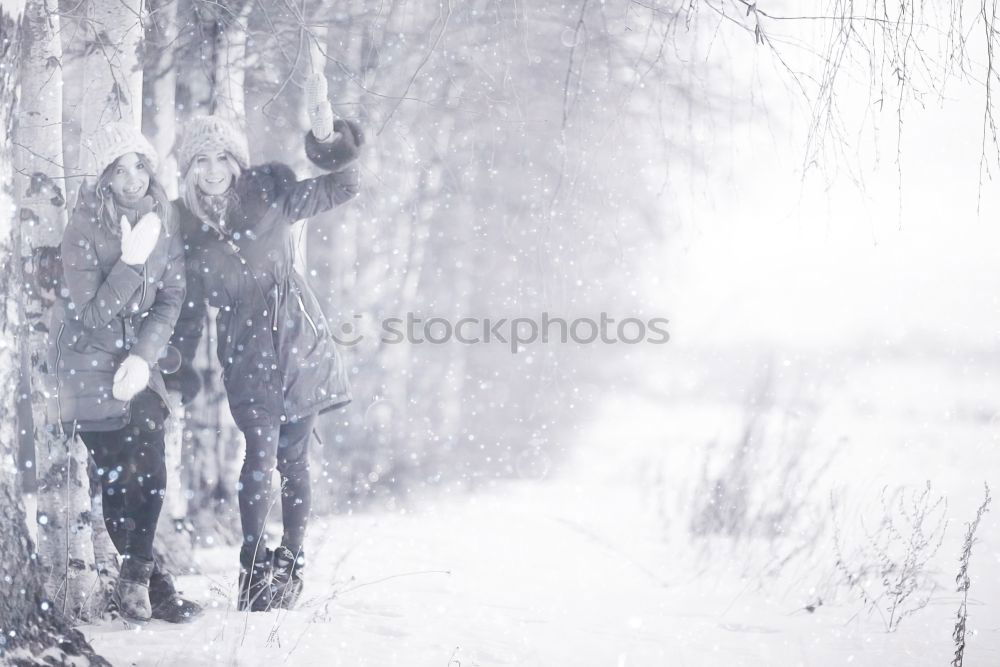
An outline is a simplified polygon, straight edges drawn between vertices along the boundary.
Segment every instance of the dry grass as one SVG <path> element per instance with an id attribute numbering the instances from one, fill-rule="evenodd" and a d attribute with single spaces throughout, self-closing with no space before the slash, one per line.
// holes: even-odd
<path id="1" fill-rule="evenodd" d="M 990 487 L 985 483 L 985 498 L 978 508 L 975 518 L 968 523 L 961 554 L 959 572 L 956 578 L 957 590 L 962 595 L 953 632 L 953 637 L 955 644 L 955 651 L 951 667 L 961 667 L 964 663 L 964 654 L 966 646 L 967 611 L 968 593 L 971 586 L 971 579 L 968 573 L 972 550 L 976 540 L 975 536 L 982 518 L 991 503 Z"/>
<path id="2" fill-rule="evenodd" d="M 861 517 L 861 530 L 864 537 L 853 545 L 848 545 L 836 517 L 836 506 L 831 500 L 831 512 L 834 517 L 834 547 L 837 570 L 844 584 L 860 598 L 869 613 L 878 613 L 887 632 L 895 632 L 902 620 L 925 608 L 938 587 L 931 564 L 943 541 L 947 528 L 947 499 L 943 496 L 933 497 L 930 481 L 921 489 L 899 487 L 891 491 L 884 487 L 879 498 L 881 513 L 878 524 L 871 529 Z"/>
<path id="3" fill-rule="evenodd" d="M 805 373 L 798 377 L 785 378 L 779 387 L 772 365 L 768 363 L 745 401 L 743 422 L 736 438 L 712 442 L 703 459 L 700 474 L 690 497 L 689 534 L 706 545 L 714 541 L 706 538 L 724 537 L 743 552 L 750 546 L 760 547 L 755 551 L 765 554 L 763 563 L 758 559 L 744 560 L 763 577 L 775 577 L 794 559 L 812 550 L 828 529 L 822 498 L 815 490 L 836 453 L 835 449 L 824 448 L 815 436 L 815 425 L 820 415 L 819 384 Z"/>

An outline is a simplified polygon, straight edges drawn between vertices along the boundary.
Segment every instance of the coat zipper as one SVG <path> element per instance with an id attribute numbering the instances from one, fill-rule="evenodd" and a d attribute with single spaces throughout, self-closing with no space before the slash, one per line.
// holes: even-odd
<path id="1" fill-rule="evenodd" d="M 279 329 L 278 312 L 278 305 L 280 302 L 280 292 L 278 283 L 276 281 L 274 288 L 274 292 L 275 296 L 272 311 L 272 332 L 276 333 Z"/>
<path id="2" fill-rule="evenodd" d="M 225 237 L 220 234 L 220 240 L 224 240 L 233 253 L 249 273 L 263 300 L 265 308 L 267 307 L 267 296 L 257 278 L 255 270 L 243 256 L 238 246 L 231 238 Z M 278 345 L 274 339 L 273 334 L 278 331 L 277 308 L 277 292 L 278 284 L 275 285 L 276 295 L 276 299 L 271 317 L 272 327 L 272 348 L 274 352 L 274 359 L 277 360 L 278 354 Z M 283 405 L 283 393 L 282 391 L 282 407 Z M 268 316 L 266 310 L 264 316 Z M 226 369 L 223 370 L 225 375 Z"/>
<path id="3" fill-rule="evenodd" d="M 127 353 L 130 349 L 128 346 L 126 325 L 125 320 L 126 315 L 121 318 L 123 351 L 124 349 Z M 131 417 L 132 401 L 126 401 L 125 403 L 126 411 L 125 409 L 126 415 L 125 425 L 131 422 Z"/>
<path id="4" fill-rule="evenodd" d="M 142 284 L 142 288 L 139 306 L 141 310 L 143 308 L 146 296 L 148 279 L 147 274 L 147 266 L 145 262 L 143 265 L 142 277 L 143 281 Z"/>
<path id="5" fill-rule="evenodd" d="M 309 314 L 301 294 L 297 287 L 295 290 L 296 296 L 298 300 L 303 313 L 314 331 L 314 334 L 318 339 L 319 335 L 318 329 L 313 319 Z"/>

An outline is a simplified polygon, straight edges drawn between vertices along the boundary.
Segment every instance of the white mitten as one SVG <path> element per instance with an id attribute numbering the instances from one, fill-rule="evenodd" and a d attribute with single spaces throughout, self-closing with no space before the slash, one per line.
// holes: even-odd
<path id="1" fill-rule="evenodd" d="M 129 401 L 148 385 L 150 377 L 150 365 L 142 358 L 134 354 L 128 356 L 123 362 L 115 374 L 113 384 L 112 395 L 119 401 Z"/>
<path id="2" fill-rule="evenodd" d="M 305 97 L 306 109 L 310 119 L 311 127 L 314 137 L 322 143 L 330 143 L 334 138 L 332 108 L 328 100 L 327 81 L 321 73 L 314 73 L 307 77 L 305 85 Z"/>
<path id="3" fill-rule="evenodd" d="M 126 217 L 122 215 L 121 224 L 122 239 L 121 244 L 121 260 L 127 264 L 135 266 L 144 264 L 155 246 L 161 230 L 161 220 L 155 213 L 150 212 L 142 216 L 134 227 L 130 226 Z"/>

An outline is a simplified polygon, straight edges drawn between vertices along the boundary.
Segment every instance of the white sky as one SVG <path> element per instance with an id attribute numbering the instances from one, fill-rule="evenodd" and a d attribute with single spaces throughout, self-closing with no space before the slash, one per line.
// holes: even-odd
<path id="1" fill-rule="evenodd" d="M 714 126 L 712 141 L 714 176 L 688 184 L 687 234 L 680 244 L 680 273 L 666 276 L 650 291 L 657 305 L 672 315 L 674 340 L 696 342 L 765 340 L 804 346 L 895 339 L 906 333 L 929 332 L 957 342 L 991 343 L 1000 331 L 1000 179 L 983 182 L 981 202 L 977 202 L 984 94 L 980 84 L 952 82 L 942 103 L 932 98 L 923 109 L 911 103 L 906 111 L 902 152 L 902 214 L 899 210 L 895 109 L 889 104 L 877 117 L 881 130 L 877 139 L 868 131 L 857 143 L 865 191 L 843 176 L 827 178 L 815 173 L 802 183 L 799 170 L 805 146 L 805 116 L 779 87 L 764 91 L 772 77 L 768 51 L 757 49 L 743 94 L 748 94 L 752 80 L 759 104 L 766 98 L 769 112 L 743 127 Z M 869 105 L 866 85 L 843 89 L 840 106 L 860 114 Z M 678 263 L 673 250 L 669 263 Z"/>

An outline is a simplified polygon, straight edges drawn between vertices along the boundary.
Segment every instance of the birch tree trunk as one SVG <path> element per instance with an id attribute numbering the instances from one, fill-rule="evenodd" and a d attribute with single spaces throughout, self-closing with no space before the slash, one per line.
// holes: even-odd
<path id="1" fill-rule="evenodd" d="M 248 19 L 254 4 L 251 0 L 229 0 L 227 13 L 220 16 L 216 26 L 212 99 L 213 112 L 231 121 L 243 132 L 247 133 L 245 74 L 248 61 Z M 206 350 L 214 371 L 215 389 L 213 399 L 217 416 L 217 436 L 207 444 L 216 458 L 217 475 L 212 499 L 220 531 L 225 537 L 227 529 L 233 528 L 232 537 L 240 536 L 238 502 L 236 491 L 242 457 L 243 438 L 232 417 L 221 376 L 221 371 L 215 351 L 217 340 L 215 309 L 210 309 L 210 321 L 205 330 L 211 333 Z"/>
<path id="2" fill-rule="evenodd" d="M 222 435 L 222 413 L 225 409 L 225 395 L 219 387 L 217 362 L 214 357 L 214 317 L 209 315 L 192 365 L 202 378 L 202 388 L 196 400 L 186 408 L 181 431 L 182 461 L 180 480 L 183 491 L 192 495 L 185 502 L 194 542 L 209 546 L 220 538 L 227 542 L 239 539 L 239 530 L 235 530 L 216 498 L 220 476 L 219 453 Z M 210 112 L 214 74 L 215 38 L 205 38 L 215 30 L 214 7 L 191 0 L 176 0 L 179 40 L 172 71 L 175 79 L 175 120 L 177 124 L 175 142 L 183 136 L 183 124 L 195 116 Z"/>
<path id="3" fill-rule="evenodd" d="M 202 390 L 194 404 L 189 406 L 184 437 L 185 485 L 192 495 L 189 505 L 189 514 L 194 525 L 195 540 L 208 547 L 220 540 L 229 543 L 238 543 L 241 537 L 236 489 L 241 461 L 242 437 L 231 416 L 215 351 L 217 336 L 215 321 L 216 309 L 209 307 L 203 337 L 193 365 L 202 377 Z M 191 67 L 182 72 L 181 86 L 186 98 L 188 116 L 208 110 L 229 120 L 246 133 L 245 70 L 247 62 L 247 23 L 253 3 L 248 0 L 238 0 L 214 4 L 196 4 L 196 23 L 190 28 L 192 36 L 203 34 L 215 35 L 212 40 L 198 40 L 194 45 L 201 61 L 209 64 L 208 72 Z"/>
<path id="4" fill-rule="evenodd" d="M 116 0 L 112 2 L 89 0 L 85 8 L 89 35 L 84 70 L 87 78 L 82 82 L 84 93 L 81 104 L 81 148 L 79 156 L 78 174 L 96 178 L 93 152 L 90 147 L 91 137 L 103 123 L 121 120 L 130 121 L 141 128 L 142 69 L 138 60 L 143 30 L 140 20 L 141 0 Z M 95 558 L 99 572 L 113 574 L 117 571 L 116 552 L 102 521 L 95 521 L 93 525 Z M 103 517 L 103 509 L 95 470 L 91 464 L 91 509 L 93 517 Z"/>
<path id="5" fill-rule="evenodd" d="M 87 24 L 90 31 L 84 70 L 87 78 L 83 83 L 84 94 L 81 105 L 81 137 L 80 168 L 83 174 L 93 173 L 93 155 L 89 142 L 94 132 L 105 123 L 120 120 L 130 121 L 141 128 L 142 106 L 142 69 L 140 62 L 143 28 L 140 20 L 142 0 L 117 0 L 111 1 L 89 0 L 86 5 Z"/>
<path id="6" fill-rule="evenodd" d="M 326 70 L 329 81 L 330 100 L 336 116 L 356 118 L 364 124 L 364 118 L 359 117 L 362 88 L 353 78 L 365 79 L 368 69 L 368 60 L 365 56 L 368 32 L 359 29 L 365 16 L 365 0 L 350 0 L 347 16 L 327 30 L 326 53 Z M 333 225 L 323 226 L 324 245 L 336 253 L 329 267 L 314 267 L 332 288 L 328 293 L 334 296 L 333 310 L 329 311 L 332 323 L 349 322 L 352 314 L 343 310 L 346 297 L 353 292 L 357 276 L 358 243 L 357 232 L 361 216 L 361 209 L 357 206 L 351 206 L 345 210 Z M 346 357 L 351 357 L 351 350 L 346 350 Z M 339 64 L 331 59 L 343 59 Z M 370 127 L 364 130 L 370 134 Z"/>
<path id="7" fill-rule="evenodd" d="M 147 59 L 143 74 L 143 101 L 142 127 L 145 135 L 150 138 L 160 157 L 160 168 L 157 177 L 171 200 L 178 197 L 178 181 L 177 166 L 174 148 L 178 135 L 176 116 L 177 65 L 176 44 L 179 36 L 177 10 L 178 0 L 150 0 L 151 17 L 145 34 Z"/>
<path id="8" fill-rule="evenodd" d="M 45 367 L 49 337 L 47 315 L 57 287 L 47 265 L 52 262 L 66 223 L 62 134 L 62 52 L 59 34 L 59 18 L 54 0 L 29 0 L 26 7 L 21 58 L 21 91 L 15 142 L 17 173 L 15 183 L 21 234 L 21 261 L 27 274 L 24 291 L 33 438 L 38 479 L 37 522 L 39 561 L 44 570 L 47 594 L 66 615 L 86 620 L 99 616 L 106 602 L 95 564 L 86 449 L 79 440 L 59 433 L 58 416 L 49 414 Z"/>
<path id="9" fill-rule="evenodd" d="M 176 81 L 175 96 L 175 106 L 177 121 L 182 124 L 195 115 L 210 113 L 214 70 L 214 38 L 206 36 L 214 29 L 214 15 L 210 18 L 205 16 L 206 12 L 212 14 L 211 6 L 198 0 L 177 0 L 178 39 L 173 70 Z M 183 133 L 180 128 L 175 140 L 179 140 Z"/>
<path id="10" fill-rule="evenodd" d="M 165 455 L 167 481 L 163 507 L 158 522 L 154 543 L 154 556 L 163 568 L 174 574 L 186 574 L 196 572 L 194 557 L 194 528 L 188 518 L 188 502 L 184 483 L 183 452 L 185 424 L 184 411 L 179 392 L 169 390 L 169 397 L 172 403 L 170 413 L 164 425 Z"/>
<path id="11" fill-rule="evenodd" d="M 29 536 L 18 480 L 17 392 L 7 391 L 0 398 L 0 517 L 4 528 L 0 533 L 0 660 L 5 664 L 41 664 L 43 652 L 46 664 L 61 665 L 77 664 L 108 665 L 106 661 L 96 655 L 79 631 L 73 630 L 59 611 L 46 599 L 41 572 L 33 557 L 34 546 Z M 0 0 L 0 61 L 5 64 L 0 70 L 0 132 L 12 137 L 15 102 L 20 77 L 19 60 L 21 46 L 23 4 L 12 0 Z M 0 256 L 6 259 L 0 268 L 0 293 L 9 296 L 22 293 L 21 271 L 18 260 L 19 229 L 9 212 L 13 211 L 13 159 L 11 142 L 0 142 L 0 211 L 7 212 L 0 215 Z M 0 313 L 0 387 L 16 387 L 22 346 L 27 337 L 15 335 L 23 332 L 23 315 L 18 298 L 4 298 Z"/>
<path id="12" fill-rule="evenodd" d="M 178 197 L 178 174 L 174 148 L 177 137 L 176 108 L 177 72 L 176 63 L 177 58 L 176 47 L 179 32 L 177 22 L 177 0 L 150 0 L 150 19 L 147 23 L 144 37 L 146 60 L 143 72 L 143 104 L 142 125 L 144 134 L 151 140 L 160 157 L 160 168 L 157 176 L 171 200 Z M 182 469 L 184 422 L 184 413 L 179 392 L 171 391 L 169 397 L 172 403 L 171 410 L 164 425 L 167 483 L 163 509 L 159 519 L 154 547 L 156 558 L 167 570 L 177 573 L 190 571 L 193 563 L 193 539 L 187 519 L 187 499 L 182 482 Z"/>
<path id="13" fill-rule="evenodd" d="M 247 128 L 245 98 L 245 72 L 247 61 L 247 23 L 253 3 L 247 0 L 238 0 L 228 4 L 228 12 L 221 14 L 216 23 L 216 39 L 214 60 L 213 113 L 234 123 L 245 132 Z"/>
<path id="14" fill-rule="evenodd" d="M 194 540 L 202 546 L 213 546 L 218 540 L 231 544 L 239 544 L 241 536 L 236 488 L 240 466 L 240 434 L 232 419 L 216 356 L 216 333 L 214 309 L 210 309 L 202 339 L 193 363 L 202 378 L 202 391 L 187 412 L 184 439 L 184 455 L 185 489 L 193 494 L 189 504 L 189 515 L 194 525 Z"/>
<path id="15" fill-rule="evenodd" d="M 293 267 L 303 275 L 307 277 L 309 227 L 307 219 L 302 219 L 295 222 L 292 226 L 292 237 L 294 245 Z M 327 39 L 327 26 L 313 28 L 311 37 L 308 41 L 308 57 L 305 75 L 311 75 L 318 72 L 324 74 L 325 59 L 322 54 L 322 48 L 325 44 Z M 310 121 L 305 103 L 299 105 L 299 127 L 310 128 Z M 311 168 L 304 160 L 301 165 L 307 169 Z"/>

